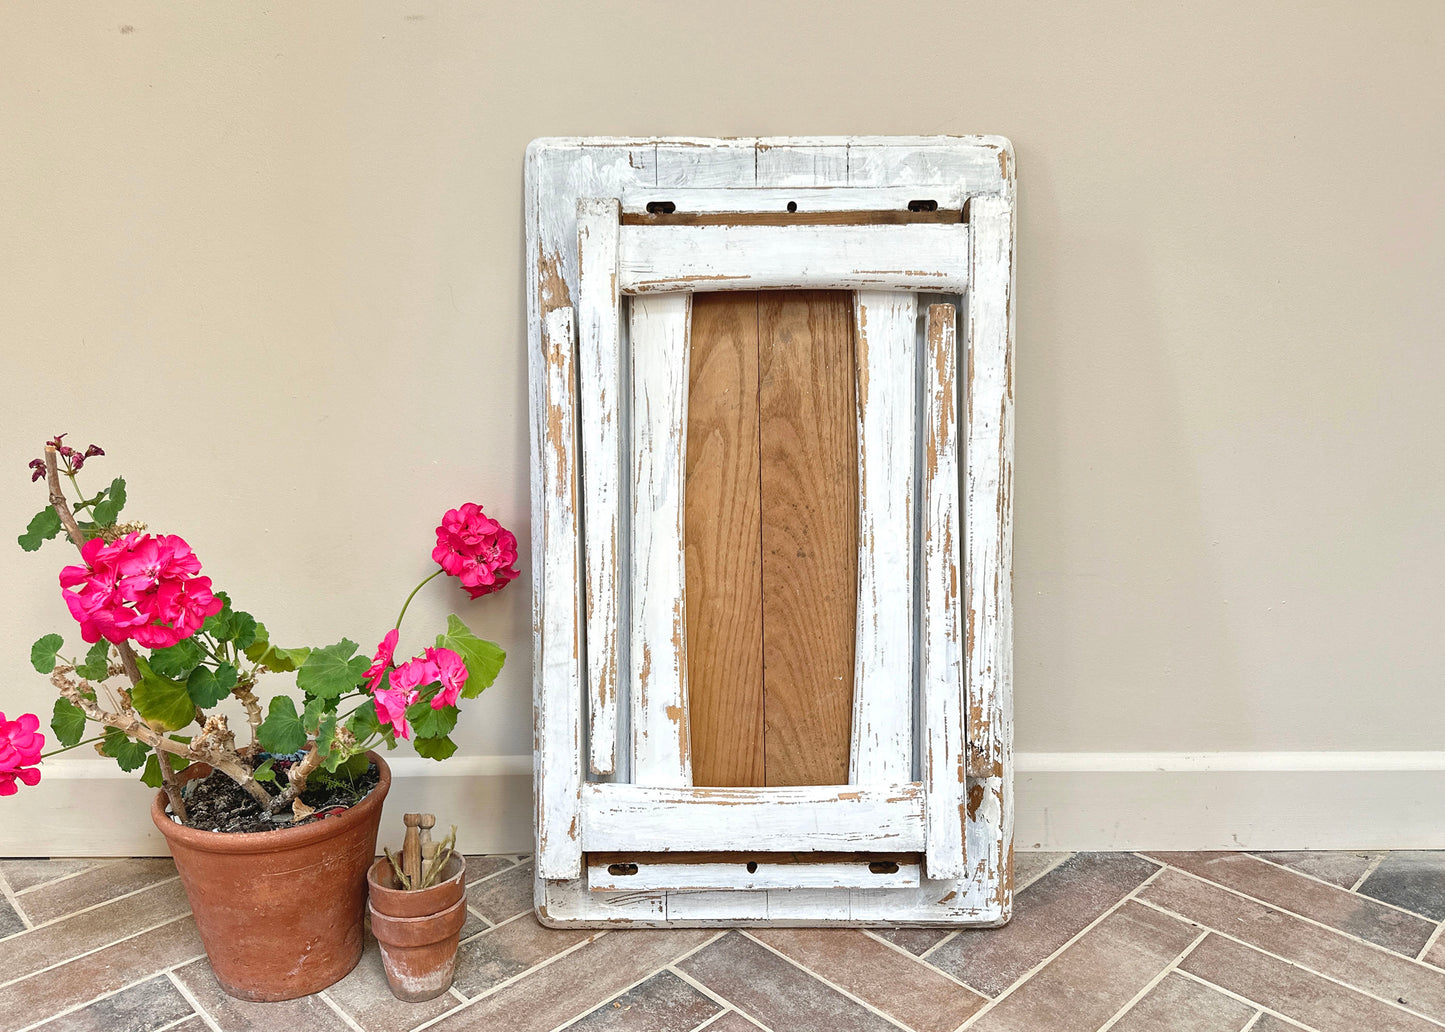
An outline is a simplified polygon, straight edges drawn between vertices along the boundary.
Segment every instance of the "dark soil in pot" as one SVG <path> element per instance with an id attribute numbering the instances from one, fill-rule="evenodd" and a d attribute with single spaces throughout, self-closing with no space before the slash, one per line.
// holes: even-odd
<path id="1" fill-rule="evenodd" d="M 185 799 L 188 815 L 186 826 L 201 830 L 240 833 L 272 831 L 282 826 L 295 827 L 336 815 L 359 802 L 377 785 L 380 779 L 379 769 L 373 762 L 366 772 L 352 781 L 337 780 L 327 784 L 314 774 L 301 796 L 301 802 L 316 812 L 300 821 L 293 821 L 289 810 L 273 815 L 267 815 L 256 801 L 227 776 L 218 773 L 188 782 L 185 788 Z M 274 795 L 279 794 L 280 783 L 263 786 Z"/>

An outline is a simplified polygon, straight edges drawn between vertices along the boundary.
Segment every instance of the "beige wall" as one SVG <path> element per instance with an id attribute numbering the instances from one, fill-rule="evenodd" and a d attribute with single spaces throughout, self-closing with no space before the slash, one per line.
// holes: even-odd
<path id="1" fill-rule="evenodd" d="M 43 501 L 23 469 L 42 438 L 62 429 L 108 448 L 94 479 L 127 473 L 134 514 L 190 539 L 213 576 L 285 641 L 376 640 L 428 560 L 430 530 L 444 507 L 475 498 L 528 538 L 521 200 L 523 147 L 535 135 L 1004 133 L 1016 143 L 1019 174 L 1016 610 L 1017 746 L 1026 752 L 1441 749 L 1445 588 L 1445 446 L 1439 394 L 1445 382 L 1444 6 L 1429 0 L 1372 4 L 622 3 L 120 4 L 8 4 L 0 12 L 0 519 L 8 542 Z M 462 720 L 465 753 L 502 757 L 530 752 L 529 585 L 477 603 L 433 584 L 408 620 L 416 642 L 452 608 L 513 652 L 501 681 Z M 31 556 L 0 547 L 0 700 L 5 711 L 49 708 L 51 695 L 26 662 L 29 641 L 68 622 L 53 579 L 59 549 Z"/>

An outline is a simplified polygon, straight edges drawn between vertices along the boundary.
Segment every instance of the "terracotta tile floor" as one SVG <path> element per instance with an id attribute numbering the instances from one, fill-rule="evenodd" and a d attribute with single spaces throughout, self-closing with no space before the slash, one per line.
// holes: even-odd
<path id="1" fill-rule="evenodd" d="M 387 991 L 374 941 L 353 974 L 318 996 L 281 1004 L 246 1004 L 224 996 L 210 973 L 170 860 L 0 860 L 0 1032 L 270 1031 L 403 1032 L 414 1029 L 601 1032 L 854 1032 L 903 1029 L 915 1032 L 1288 1032 L 1388 1032 L 1445 1028 L 1445 852 L 1361 852 L 1020 854 L 1016 919 L 1003 929 L 985 931 L 760 929 L 590 932 L 543 929 L 531 916 L 531 864 L 525 856 L 471 857 L 470 912 L 453 993 L 424 1005 L 400 1004 Z"/>

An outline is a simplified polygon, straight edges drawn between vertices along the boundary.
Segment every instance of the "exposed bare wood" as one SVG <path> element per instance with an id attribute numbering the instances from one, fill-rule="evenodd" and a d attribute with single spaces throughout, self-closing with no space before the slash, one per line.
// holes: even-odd
<path id="1" fill-rule="evenodd" d="M 693 300 L 686 444 L 686 581 L 689 715 L 692 739 L 693 784 L 705 786 L 764 785 L 764 725 L 763 616 L 760 508 L 761 478 L 758 407 L 758 294 L 698 294 Z"/>
<path id="2" fill-rule="evenodd" d="M 766 723 L 766 785 L 834 785 L 846 783 L 853 707 L 854 640 L 858 576 L 857 452 L 854 383 L 854 339 L 848 295 L 837 292 L 778 292 L 764 295 L 759 309 L 760 369 L 759 407 L 762 466 L 763 641 Z"/>

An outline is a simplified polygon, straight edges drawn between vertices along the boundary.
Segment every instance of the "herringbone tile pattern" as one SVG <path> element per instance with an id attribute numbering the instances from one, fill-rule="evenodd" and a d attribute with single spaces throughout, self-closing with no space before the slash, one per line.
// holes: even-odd
<path id="1" fill-rule="evenodd" d="M 4 860 L 0 869 L 0 1032 L 207 1032 L 254 1030 L 580 1032 L 1059 1032 L 1353 1032 L 1445 1029 L 1445 851 L 1389 853 L 1031 853 L 1018 856 L 1016 917 L 1006 928 L 952 933 L 937 929 L 588 931 L 544 929 L 531 915 L 531 864 L 525 856 L 471 857 L 470 912 L 453 992 L 428 1004 L 400 1004 L 388 991 L 373 941 L 356 971 L 320 995 L 283 1004 L 247 1004 L 224 996 L 211 973 L 169 860 Z"/>

